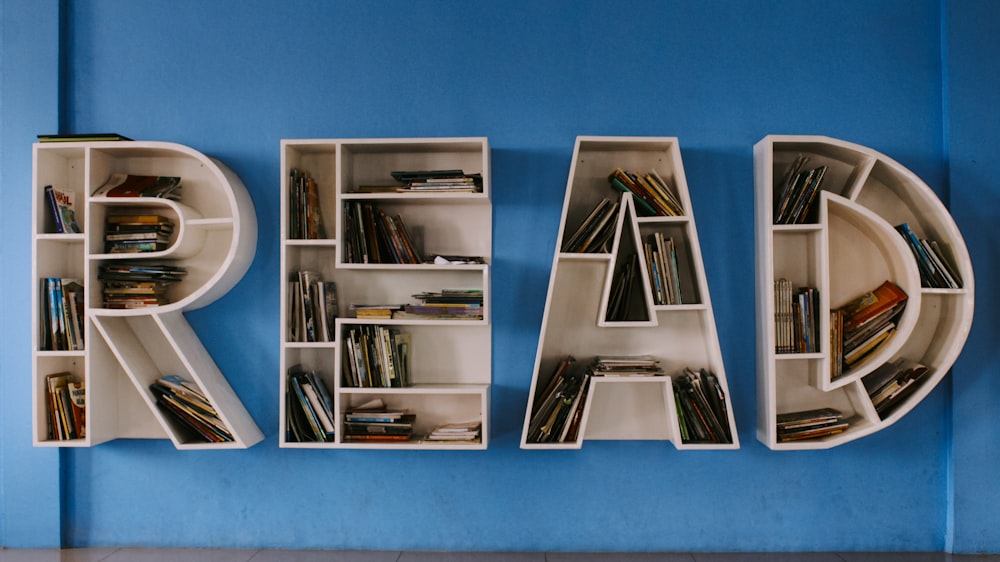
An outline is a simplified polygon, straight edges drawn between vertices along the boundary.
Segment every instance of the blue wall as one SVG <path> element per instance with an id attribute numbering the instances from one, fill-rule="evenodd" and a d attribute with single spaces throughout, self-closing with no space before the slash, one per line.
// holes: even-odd
<path id="1" fill-rule="evenodd" d="M 8 546 L 176 546 L 510 550 L 940 550 L 1000 552 L 996 385 L 990 370 L 995 333 L 987 288 L 995 286 L 993 213 L 977 203 L 1000 193 L 989 169 L 997 139 L 998 43 L 993 33 L 1000 9 L 987 2 L 914 0 L 818 2 L 592 1 L 426 2 L 264 1 L 3 0 L 0 255 L 3 259 L 0 341 L 0 501 L 0 544 Z M 285 451 L 277 447 L 279 144 L 281 138 L 481 136 L 491 139 L 495 197 L 493 430 L 486 452 Z M 30 447 L 28 295 L 30 145 L 36 133 L 60 132 L 116 131 L 134 138 L 180 142 L 223 160 L 242 177 L 255 201 L 261 234 L 255 261 L 245 279 L 222 300 L 188 317 L 268 438 L 247 451 L 178 452 L 167 441 L 119 441 L 84 450 L 40 450 Z M 753 206 L 752 144 L 770 133 L 824 134 L 867 145 L 900 161 L 954 203 L 957 220 L 967 235 L 980 289 L 976 326 L 954 374 L 903 420 L 877 434 L 829 451 L 772 453 L 754 437 Z M 570 155 L 576 135 L 664 135 L 680 139 L 742 445 L 739 451 L 682 452 L 656 442 L 589 442 L 578 452 L 521 451 L 518 445 Z"/>

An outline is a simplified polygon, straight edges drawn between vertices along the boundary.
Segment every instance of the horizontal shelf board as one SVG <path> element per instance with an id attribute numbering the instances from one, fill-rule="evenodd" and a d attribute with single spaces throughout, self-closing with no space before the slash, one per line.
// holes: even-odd
<path id="1" fill-rule="evenodd" d="M 560 252 L 558 255 L 560 260 L 569 261 L 610 261 L 612 258 L 612 254 L 608 253 L 588 253 L 566 252 Z"/>
<path id="2" fill-rule="evenodd" d="M 339 443 L 334 447 L 349 449 L 377 449 L 381 450 L 392 449 L 419 450 L 486 450 L 485 444 L 457 444 L 445 445 L 434 443 L 430 443 L 423 441 L 410 441 L 395 443 L 372 443 L 360 441 L 356 442 L 345 442 Z"/>
<path id="3" fill-rule="evenodd" d="M 36 352 L 36 356 L 40 358 L 49 357 L 82 357 L 86 355 L 86 350 L 41 350 Z"/>
<path id="4" fill-rule="evenodd" d="M 210 218 L 186 219 L 184 222 L 185 226 L 209 229 L 231 228 L 235 222 L 233 218 L 229 217 L 213 217 Z"/>
<path id="5" fill-rule="evenodd" d="M 92 444 L 85 438 L 83 439 L 59 440 L 48 440 L 38 441 L 34 443 L 34 446 L 39 447 L 88 447 Z"/>
<path id="6" fill-rule="evenodd" d="M 774 354 L 775 360 L 783 360 L 822 359 L 826 359 L 826 354 L 822 353 L 784 353 L 780 354 Z"/>
<path id="7" fill-rule="evenodd" d="M 332 341 L 328 342 L 285 342 L 285 347 L 289 348 L 310 349 L 308 348 L 329 349 L 335 349 L 337 345 L 337 341 Z"/>
<path id="8" fill-rule="evenodd" d="M 420 394 L 441 395 L 445 394 L 458 395 L 475 395 L 485 393 L 489 388 L 490 384 L 470 384 L 422 383 L 407 387 L 394 387 L 390 388 L 374 387 L 341 387 L 336 391 L 343 394 L 395 394 L 399 395 Z"/>
<path id="9" fill-rule="evenodd" d="M 417 203 L 421 202 L 438 204 L 451 202 L 468 204 L 473 203 L 489 204 L 489 198 L 485 193 L 477 192 L 470 193 L 466 192 L 457 193 L 437 192 L 422 193 L 415 192 L 374 193 L 356 192 L 348 192 L 340 195 L 340 200 L 389 200 L 401 202 L 410 201 Z"/>
<path id="10" fill-rule="evenodd" d="M 352 263 L 342 263 L 337 265 L 337 269 L 370 270 L 389 270 L 398 271 L 403 270 L 426 271 L 481 271 L 488 268 L 488 264 L 388 264 L 380 263 L 376 264 L 370 263 L 366 264 Z"/>
<path id="11" fill-rule="evenodd" d="M 85 239 L 86 233 L 39 233 L 35 235 L 35 239 L 39 240 L 60 242 L 73 243 L 82 243 Z"/>
<path id="12" fill-rule="evenodd" d="M 770 225 L 775 232 L 811 232 L 823 230 L 823 225 L 811 223 L 809 224 L 777 225 Z"/>
<path id="13" fill-rule="evenodd" d="M 636 222 L 641 225 L 658 224 L 682 224 L 690 222 L 691 217 L 687 215 L 683 215 L 679 216 L 646 216 L 636 217 Z"/>
<path id="14" fill-rule="evenodd" d="M 286 246 L 317 246 L 321 247 L 332 246 L 336 246 L 336 240 L 327 238 L 328 239 L 286 239 L 283 241 Z"/>
<path id="15" fill-rule="evenodd" d="M 376 324 L 380 325 L 421 326 L 484 326 L 489 325 L 489 321 L 481 319 L 471 320 L 453 319 L 449 320 L 427 319 L 410 319 L 406 318 L 396 319 L 360 318 L 343 318 L 338 319 L 342 325 L 371 325 Z"/>
<path id="16" fill-rule="evenodd" d="M 573 450 L 577 450 L 581 448 L 581 444 L 576 442 L 570 443 L 521 443 L 521 449 L 548 449 Z"/>
<path id="17" fill-rule="evenodd" d="M 654 320 L 637 320 L 635 321 L 602 321 L 598 322 L 597 326 L 602 327 L 607 327 L 611 328 L 616 327 L 632 328 L 637 327 L 654 327 L 658 325 Z"/>
<path id="18" fill-rule="evenodd" d="M 616 376 L 596 375 L 591 377 L 592 384 L 632 384 L 636 383 L 657 384 L 670 384 L 672 380 L 670 376 L 665 375 L 649 376 L 638 376 L 634 375 L 626 376 Z"/>
<path id="19" fill-rule="evenodd" d="M 700 311 L 707 310 L 707 305 L 699 303 L 697 304 L 683 304 L 661 305 L 654 305 L 654 310 L 658 312 L 662 311 L 666 312 L 679 311 Z"/>

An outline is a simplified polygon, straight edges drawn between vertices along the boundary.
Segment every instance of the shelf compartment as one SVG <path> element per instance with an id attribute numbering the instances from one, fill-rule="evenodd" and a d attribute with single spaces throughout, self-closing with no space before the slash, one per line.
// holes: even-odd
<path id="1" fill-rule="evenodd" d="M 217 368 L 181 313 L 126 317 L 109 317 L 95 316 L 94 320 L 99 332 L 153 415 L 159 422 L 178 449 L 196 448 L 244 448 L 261 440 L 263 436 Z M 149 386 L 160 377 L 171 374 L 178 375 L 198 386 L 216 410 L 219 417 L 232 434 L 234 441 L 225 443 L 211 443 L 190 439 L 178 421 L 162 412 L 156 405 L 156 399 Z"/>
<path id="2" fill-rule="evenodd" d="M 347 139 L 342 142 L 340 156 L 340 194 L 345 195 L 357 192 L 359 186 L 372 185 L 393 185 L 397 183 L 389 172 L 396 171 L 440 170 L 461 170 L 466 174 L 481 174 L 483 178 L 483 197 L 490 198 L 490 175 L 488 146 L 486 138 L 468 138 L 358 139 L 353 140 Z"/>
<path id="3" fill-rule="evenodd" d="M 388 409 L 402 409 L 415 414 L 413 438 L 409 441 L 395 442 L 346 441 L 342 432 L 343 418 L 338 419 L 338 446 L 357 448 L 390 449 L 486 449 L 488 445 L 489 425 L 489 384 L 469 384 L 465 385 L 418 385 L 412 388 L 396 389 L 355 389 L 339 391 L 340 408 L 343 413 L 374 399 L 381 399 Z M 442 443 L 422 440 L 430 431 L 441 424 L 468 422 L 477 420 L 482 422 L 481 443 Z"/>
<path id="4" fill-rule="evenodd" d="M 803 169 L 811 169 L 825 165 L 827 169 L 821 185 L 821 190 L 847 197 L 857 190 L 875 163 L 875 159 L 860 151 L 845 145 L 813 140 L 808 137 L 790 137 L 786 140 L 777 140 L 773 143 L 771 175 L 772 179 L 772 195 L 769 202 L 773 214 L 773 205 L 779 200 L 788 169 L 800 154 L 808 156 L 809 160 L 804 164 Z"/>
<path id="5" fill-rule="evenodd" d="M 376 208 L 389 216 L 400 216 L 414 248 L 427 260 L 437 255 L 471 256 L 485 258 L 491 254 L 492 236 L 492 210 L 485 199 L 466 202 L 448 198 L 448 204 L 429 204 L 430 199 L 405 200 L 397 198 L 371 201 L 367 197 L 365 201 L 373 203 Z M 338 264 L 345 266 L 358 265 L 358 262 L 347 262 L 345 243 L 339 245 Z M 350 239 L 346 233 L 347 221 L 342 212 L 338 221 L 338 231 L 343 233 L 340 240 Z"/>
<path id="6" fill-rule="evenodd" d="M 78 225 L 84 230 L 88 221 L 86 214 L 86 149 L 82 147 L 74 147 L 60 146 L 56 147 L 40 146 L 36 144 L 33 148 L 33 167 L 35 174 L 33 190 L 34 198 L 33 232 L 37 235 L 55 233 L 57 232 L 44 187 L 48 185 L 71 196 Z"/>

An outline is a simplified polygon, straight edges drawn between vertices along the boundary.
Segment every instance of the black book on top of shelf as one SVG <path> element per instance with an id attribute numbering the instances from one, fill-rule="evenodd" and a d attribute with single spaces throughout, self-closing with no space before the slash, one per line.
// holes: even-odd
<path id="1" fill-rule="evenodd" d="M 132 139 L 116 133 L 79 133 L 77 134 L 41 134 L 37 135 L 39 142 L 47 143 L 62 142 L 90 142 L 113 141 L 131 141 Z"/>

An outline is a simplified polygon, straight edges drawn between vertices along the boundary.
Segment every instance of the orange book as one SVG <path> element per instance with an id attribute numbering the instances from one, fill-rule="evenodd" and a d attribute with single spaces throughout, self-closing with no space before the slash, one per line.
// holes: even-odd
<path id="1" fill-rule="evenodd" d="M 844 313 L 843 331 L 849 332 L 858 328 L 868 321 L 891 309 L 907 299 L 907 294 L 895 284 L 887 280 L 877 288 L 853 300 L 843 307 Z"/>

